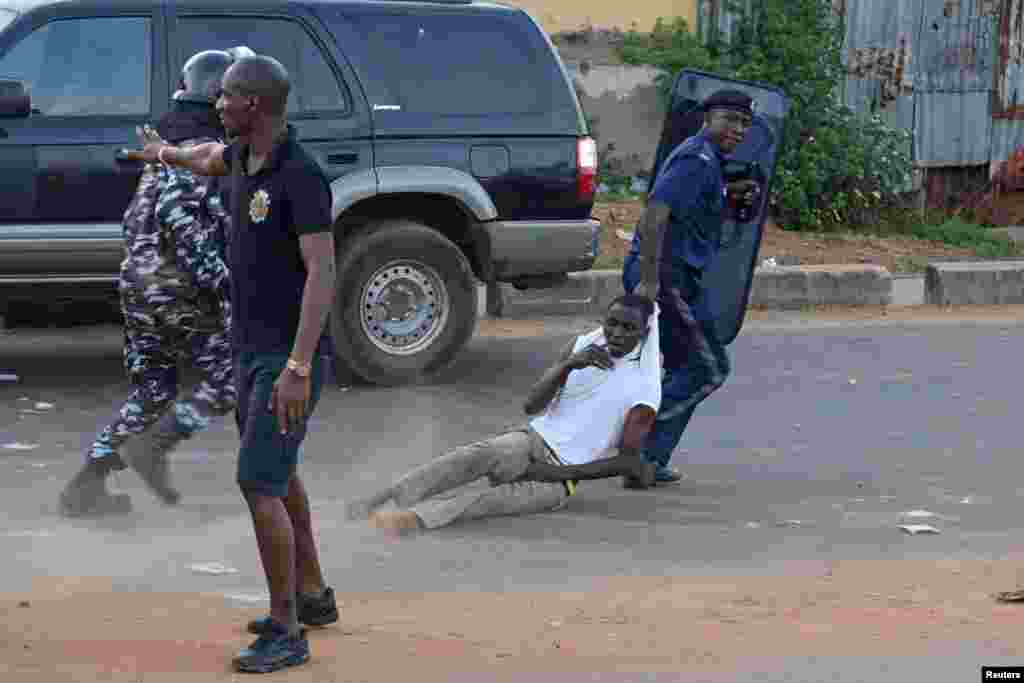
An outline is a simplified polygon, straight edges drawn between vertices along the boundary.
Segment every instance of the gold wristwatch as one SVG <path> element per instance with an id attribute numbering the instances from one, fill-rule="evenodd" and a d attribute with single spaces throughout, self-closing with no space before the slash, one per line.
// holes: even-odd
<path id="1" fill-rule="evenodd" d="M 289 358 L 286 364 L 286 368 L 302 378 L 308 378 L 311 373 L 311 363 L 301 363 L 291 358 Z"/>

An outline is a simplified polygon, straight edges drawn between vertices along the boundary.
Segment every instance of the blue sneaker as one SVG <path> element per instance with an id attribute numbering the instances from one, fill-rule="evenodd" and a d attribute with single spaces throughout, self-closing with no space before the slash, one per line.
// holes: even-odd
<path id="1" fill-rule="evenodd" d="M 302 664 L 308 661 L 310 657 L 309 643 L 304 628 L 296 635 L 289 635 L 286 627 L 273 620 L 267 626 L 266 631 L 249 646 L 241 651 L 233 660 L 235 670 L 240 672 L 255 673 L 267 673 Z"/>
<path id="2" fill-rule="evenodd" d="M 308 626 L 325 626 L 337 622 L 339 618 L 339 614 L 333 589 L 328 586 L 321 596 L 312 596 L 301 593 L 297 594 L 298 621 L 302 624 Z M 247 622 L 247 631 L 258 636 L 268 632 L 274 622 L 268 614 L 267 616 Z"/>
<path id="3" fill-rule="evenodd" d="M 667 483 L 675 483 L 681 481 L 685 475 L 676 469 L 665 466 L 660 466 L 656 469 L 654 477 L 655 482 L 660 484 Z"/>

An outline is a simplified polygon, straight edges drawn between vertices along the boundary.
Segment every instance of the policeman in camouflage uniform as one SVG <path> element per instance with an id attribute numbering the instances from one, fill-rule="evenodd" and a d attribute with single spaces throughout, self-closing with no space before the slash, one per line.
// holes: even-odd
<path id="1" fill-rule="evenodd" d="M 87 452 L 86 463 L 61 493 L 60 506 L 64 515 L 77 516 L 130 511 L 129 496 L 109 494 L 105 478 L 111 471 L 125 469 L 125 460 L 165 504 L 175 504 L 181 496 L 170 482 L 167 455 L 177 444 L 208 426 L 210 419 L 233 411 L 236 401 L 229 336 L 229 275 L 223 252 L 228 217 L 212 179 L 162 164 L 149 164 L 145 168 L 123 221 L 125 252 L 119 283 L 125 330 L 124 363 L 135 389 L 113 422 L 102 430 Z M 162 137 L 184 147 L 224 139 L 225 133 L 214 106 L 223 74 L 236 58 L 252 52 L 243 47 L 227 51 L 203 51 L 186 61 L 172 111 L 157 126 Z M 185 357 L 201 372 L 201 380 L 190 399 L 177 401 L 179 360 Z"/>

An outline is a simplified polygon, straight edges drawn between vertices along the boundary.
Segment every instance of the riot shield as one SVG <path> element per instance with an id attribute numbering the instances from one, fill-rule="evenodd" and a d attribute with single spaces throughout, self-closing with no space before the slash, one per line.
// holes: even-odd
<path id="1" fill-rule="evenodd" d="M 704 122 L 703 100 L 719 89 L 735 89 L 746 93 L 755 101 L 753 123 L 744 141 L 727 160 L 723 167 L 726 175 L 733 178 L 748 176 L 756 177 L 762 183 L 762 191 L 756 205 L 747 213 L 727 209 L 723 232 L 722 248 L 716 261 L 705 271 L 703 280 L 716 323 L 716 331 L 723 344 L 732 343 L 742 327 L 768 207 L 769 194 L 782 142 L 784 121 L 789 107 L 788 99 L 779 88 L 735 80 L 684 69 L 678 76 L 671 91 L 671 103 L 660 139 L 651 175 L 652 181 L 668 156 L 681 142 L 699 132 Z"/>

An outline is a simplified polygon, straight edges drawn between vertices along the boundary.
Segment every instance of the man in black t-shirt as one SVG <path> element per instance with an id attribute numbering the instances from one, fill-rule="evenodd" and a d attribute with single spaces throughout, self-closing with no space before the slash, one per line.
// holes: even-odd
<path id="1" fill-rule="evenodd" d="M 261 559 L 269 584 L 271 615 L 249 624 L 249 630 L 261 636 L 233 660 L 239 671 L 267 672 L 302 663 L 309 659 L 309 644 L 299 624 L 322 625 L 338 620 L 333 591 L 324 584 L 313 534 L 308 498 L 296 468 L 307 422 L 320 394 L 321 378 L 317 348 L 334 294 L 335 279 L 330 187 L 317 162 L 297 143 L 295 130 L 284 121 L 290 80 L 280 63 L 264 55 L 239 59 L 225 74 L 217 107 L 227 131 L 236 137 L 230 146 L 214 143 L 184 149 L 168 145 L 148 128 L 140 132 L 144 148 L 127 153 L 134 158 L 183 167 L 203 175 L 228 176 L 223 183 L 232 220 L 226 246 L 232 277 L 232 342 L 238 398 L 238 422 L 241 440 L 237 480 L 251 511 Z"/>

